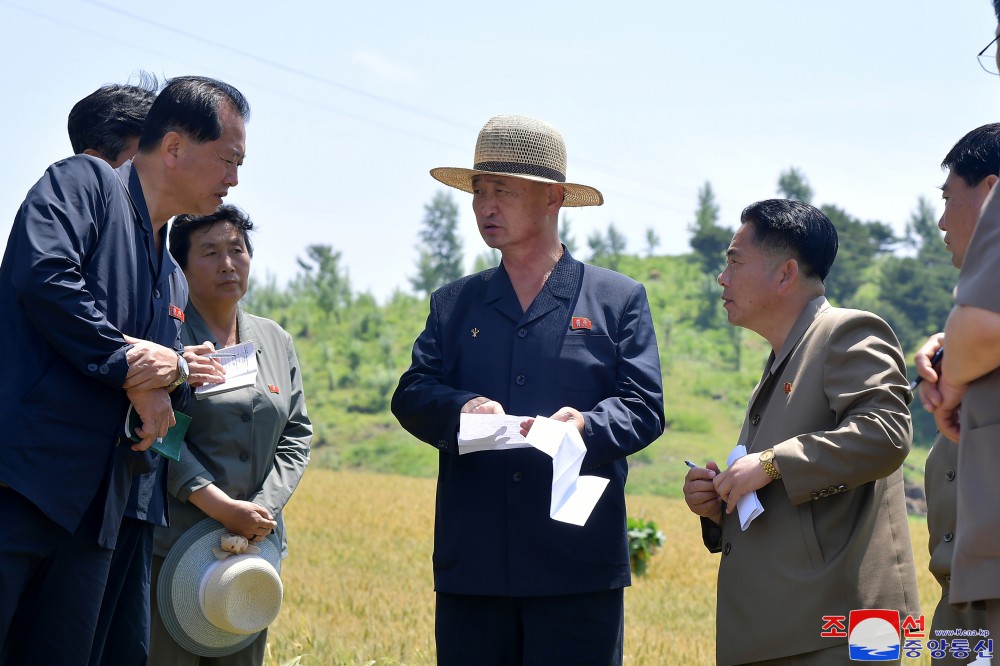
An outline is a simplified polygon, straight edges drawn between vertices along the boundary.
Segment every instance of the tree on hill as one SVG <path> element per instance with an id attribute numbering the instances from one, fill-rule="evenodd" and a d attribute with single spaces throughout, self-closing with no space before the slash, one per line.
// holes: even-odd
<path id="1" fill-rule="evenodd" d="M 826 293 L 828 298 L 839 306 L 851 306 L 852 300 L 862 285 L 872 280 L 871 271 L 876 258 L 890 253 L 897 242 L 892 230 L 887 224 L 880 222 L 864 222 L 852 216 L 837 206 L 827 204 L 820 207 L 821 211 L 831 220 L 838 233 L 839 245 L 837 256 L 826 282 Z"/>
<path id="2" fill-rule="evenodd" d="M 911 214 L 906 227 L 906 243 L 917 251 L 918 257 L 926 260 L 950 264 L 950 256 L 943 242 L 942 234 L 938 226 L 938 217 L 930 201 L 921 195 L 918 199 L 917 207 Z"/>
<path id="3" fill-rule="evenodd" d="M 417 291 L 428 295 L 437 288 L 461 277 L 463 273 L 462 241 L 457 231 L 458 225 L 458 208 L 450 192 L 439 191 L 428 205 L 424 206 L 424 217 L 419 235 L 420 242 L 419 255 L 417 262 L 417 275 L 410 278 L 411 285 Z"/>
<path id="4" fill-rule="evenodd" d="M 303 272 L 294 280 L 291 286 L 293 294 L 299 297 L 312 297 L 327 319 L 331 313 L 338 314 L 341 309 L 349 305 L 351 300 L 351 289 L 349 280 L 341 265 L 341 252 L 334 250 L 332 246 L 317 244 L 306 247 L 306 259 L 297 258 L 297 263 Z"/>
<path id="5" fill-rule="evenodd" d="M 719 207 L 715 200 L 715 193 L 707 180 L 698 193 L 698 205 L 694 222 L 688 227 L 692 234 L 689 244 L 695 252 L 704 272 L 713 276 L 721 272 L 725 262 L 725 252 L 728 247 L 733 235 L 733 230 L 719 224 Z"/>
<path id="6" fill-rule="evenodd" d="M 907 225 L 906 244 L 917 250 L 914 257 L 891 256 L 885 259 L 879 283 L 879 296 L 885 307 L 884 316 L 896 332 L 904 350 L 914 349 L 929 335 L 942 330 L 952 305 L 952 291 L 957 275 L 937 227 L 934 211 L 929 201 L 921 197 Z"/>
<path id="7" fill-rule="evenodd" d="M 777 192 L 785 198 L 796 200 L 806 203 L 811 203 L 813 196 L 813 191 L 808 182 L 803 172 L 796 167 L 790 167 L 789 169 L 781 173 L 779 177 Z"/>
<path id="8" fill-rule="evenodd" d="M 647 257 L 651 257 L 659 246 L 661 241 L 660 237 L 652 226 L 646 229 L 646 235 Z"/>
<path id="9" fill-rule="evenodd" d="M 590 262 L 595 265 L 602 266 L 614 270 L 618 270 L 619 263 L 627 245 L 627 241 L 624 235 L 615 226 L 613 222 L 608 225 L 606 235 L 596 230 L 588 239 L 588 245 L 591 250 Z"/>

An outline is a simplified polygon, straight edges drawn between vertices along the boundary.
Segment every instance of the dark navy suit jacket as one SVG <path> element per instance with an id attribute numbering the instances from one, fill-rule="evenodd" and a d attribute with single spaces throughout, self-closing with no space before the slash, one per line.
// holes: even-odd
<path id="1" fill-rule="evenodd" d="M 156 254 L 152 227 L 137 175 L 128 162 L 116 172 L 102 160 L 80 155 L 53 164 L 29 192 L 14 221 L 0 270 L 0 312 L 4 313 L 0 344 L 7 360 L 4 382 L 0 382 L 0 480 L 38 506 L 51 520 L 74 533 L 93 501 L 100 525 L 100 544 L 114 546 L 118 523 L 108 517 L 123 511 L 132 483 L 131 472 L 156 464 L 152 454 L 118 453 L 130 471 L 127 477 L 115 474 L 113 454 L 129 403 L 122 387 L 127 370 L 125 333 L 177 348 L 178 319 L 170 316 L 171 282 L 181 291 L 179 303 L 186 303 L 186 282 L 165 249 L 165 228 L 161 254 Z M 163 493 L 136 489 L 134 511 L 138 516 L 162 510 Z M 184 385 L 172 395 L 177 406 L 185 401 L 189 391 Z M 157 484 L 156 475 L 151 475 L 147 483 Z"/>
<path id="2" fill-rule="evenodd" d="M 411 367 L 403 374 L 392 400 L 392 411 L 409 432 L 440 450 L 433 563 L 436 590 L 449 593 L 510 596 L 562 595 L 620 588 L 630 584 L 624 490 L 627 473 L 626 456 L 652 443 L 663 431 L 662 381 L 654 331 L 644 286 L 622 275 L 575 261 L 566 250 L 527 312 L 523 312 L 503 266 L 458 280 L 433 293 L 426 326 L 414 345 Z M 549 416 L 566 405 L 581 410 L 586 420 L 584 473 L 611 480 L 585 527 L 553 521 L 549 516 L 552 475 L 552 458 L 532 448 L 457 455 L 457 433 L 461 406 L 478 395 L 498 401 L 508 415 Z"/>

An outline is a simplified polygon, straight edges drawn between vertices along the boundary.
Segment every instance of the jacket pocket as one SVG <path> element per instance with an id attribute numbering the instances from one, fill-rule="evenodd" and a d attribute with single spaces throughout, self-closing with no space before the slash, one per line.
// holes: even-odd
<path id="1" fill-rule="evenodd" d="M 812 568 L 816 569 L 822 566 L 825 562 L 821 548 L 816 534 L 812 511 L 812 503 L 808 502 L 798 506 L 798 512 L 804 545 L 809 558 L 809 562 Z"/>

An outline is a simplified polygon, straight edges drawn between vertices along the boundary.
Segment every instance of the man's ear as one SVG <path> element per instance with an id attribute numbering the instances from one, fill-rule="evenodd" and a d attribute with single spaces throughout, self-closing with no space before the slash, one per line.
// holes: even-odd
<path id="1" fill-rule="evenodd" d="M 164 164 L 170 168 L 174 168 L 180 159 L 180 155 L 184 147 L 184 138 L 178 133 L 174 131 L 169 131 L 164 135 L 160 145 L 160 153 L 163 160 Z"/>
<path id="2" fill-rule="evenodd" d="M 565 190 L 563 186 L 559 184 L 550 184 L 547 188 L 547 205 L 550 213 L 558 214 L 558 211 L 562 206 L 565 194 Z"/>
<path id="3" fill-rule="evenodd" d="M 797 260 L 793 258 L 788 258 L 780 266 L 779 288 L 783 290 L 795 284 L 800 279 L 800 268 Z"/>
<path id="4" fill-rule="evenodd" d="M 992 189 L 999 179 L 1000 181 L 1000 176 L 994 174 L 990 174 L 983 180 L 986 184 L 988 189 Z"/>

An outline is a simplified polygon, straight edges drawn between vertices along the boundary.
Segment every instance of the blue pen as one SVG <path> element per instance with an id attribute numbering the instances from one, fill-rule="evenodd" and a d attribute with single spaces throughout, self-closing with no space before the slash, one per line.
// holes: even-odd
<path id="1" fill-rule="evenodd" d="M 942 346 L 937 349 L 930 359 L 930 363 L 932 367 L 936 367 L 943 357 L 944 347 Z M 918 375 L 916 379 L 911 382 L 910 387 L 911 391 L 915 390 L 918 385 L 923 381 L 923 377 Z"/>

